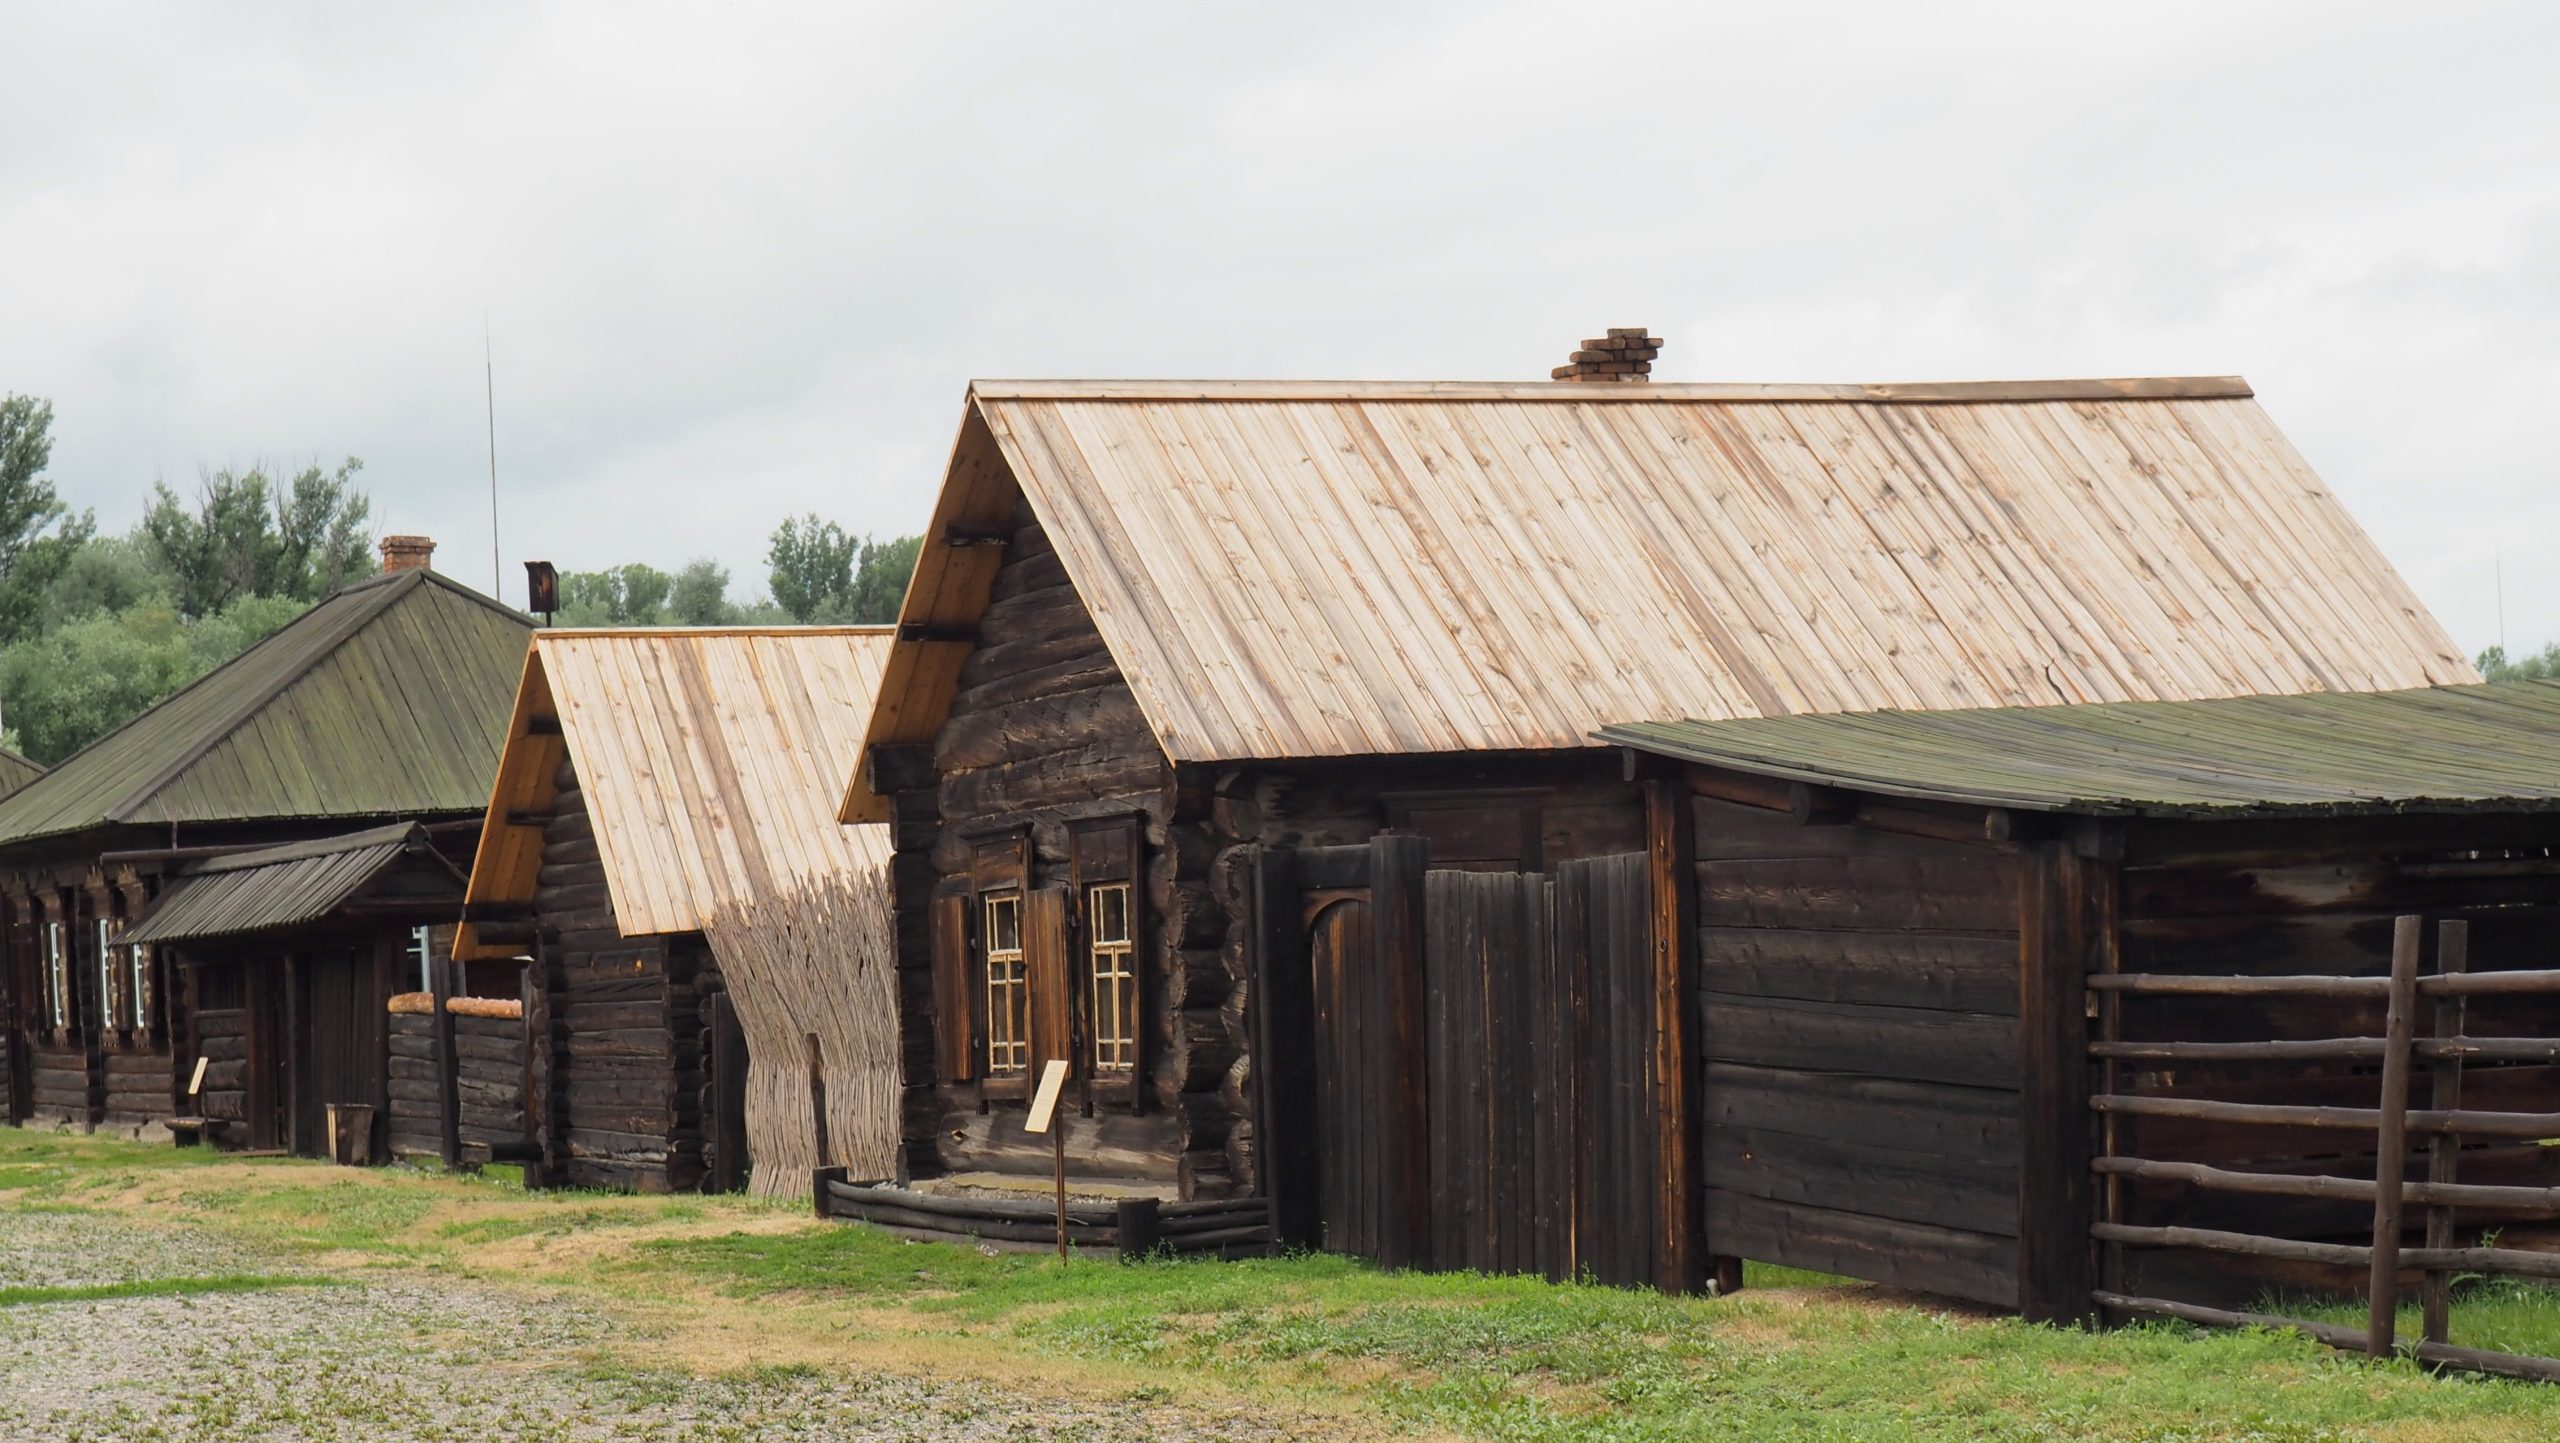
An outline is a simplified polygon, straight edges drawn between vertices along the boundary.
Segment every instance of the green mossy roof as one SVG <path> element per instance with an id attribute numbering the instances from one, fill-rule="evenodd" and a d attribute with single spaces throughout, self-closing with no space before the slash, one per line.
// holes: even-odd
<path id="1" fill-rule="evenodd" d="M 1608 726 L 1599 738 L 1649 752 L 1752 774 L 1887 795 L 2034 810 L 2131 815 L 2200 816 L 2560 809 L 2560 683 L 2524 682 L 2389 691 L 1933 711 L 1891 711 Z"/>
<path id="2" fill-rule="evenodd" d="M 116 825 L 161 827 L 290 819 L 391 817 L 474 812 L 485 808 L 531 627 L 530 619 L 428 570 L 391 573 L 341 590 L 225 665 L 0 800 L 0 846 Z"/>

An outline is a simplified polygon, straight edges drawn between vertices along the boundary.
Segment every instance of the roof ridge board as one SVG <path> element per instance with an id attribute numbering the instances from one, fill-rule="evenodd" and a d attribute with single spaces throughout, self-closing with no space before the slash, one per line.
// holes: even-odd
<path id="1" fill-rule="evenodd" d="M 118 803 L 105 809 L 103 819 L 110 822 L 132 822 L 141 807 L 190 769 L 394 605 L 398 599 L 426 584 L 431 572 L 419 567 L 399 574 L 400 580 L 342 589 L 206 676 L 126 724 L 133 725 L 202 683 L 243 662 L 340 597 L 354 595 L 360 599 L 341 617 L 328 621 L 309 655 L 238 705 Z"/>
<path id="2" fill-rule="evenodd" d="M 1183 379 L 978 379 L 969 384 L 973 400 L 1201 401 L 1303 400 L 1382 401 L 1694 402 L 1979 403 L 2090 400 L 2247 399 L 2255 390 L 2238 374 L 2145 377 L 1859 383 L 1655 382 L 1633 385 L 1593 385 L 1544 381 L 1414 381 Z"/>
<path id="3" fill-rule="evenodd" d="M 435 585 L 485 608 L 528 626 L 537 625 L 532 614 L 513 607 L 493 596 L 478 591 L 430 567 L 416 567 L 400 573 L 386 573 L 386 575 L 417 575 L 423 577 L 426 583 Z M 339 594 L 377 584 L 375 580 L 343 589 Z"/>
<path id="4" fill-rule="evenodd" d="M 186 875 L 204 875 L 358 852 L 377 847 L 404 844 L 423 835 L 419 824 L 411 819 L 352 832 L 219 856 L 197 864 Z"/>
<path id="5" fill-rule="evenodd" d="M 875 623 L 690 626 L 621 627 L 536 627 L 535 635 L 542 640 L 742 636 L 786 639 L 819 639 L 838 636 L 859 637 L 894 636 L 898 629 L 897 622 Z"/>

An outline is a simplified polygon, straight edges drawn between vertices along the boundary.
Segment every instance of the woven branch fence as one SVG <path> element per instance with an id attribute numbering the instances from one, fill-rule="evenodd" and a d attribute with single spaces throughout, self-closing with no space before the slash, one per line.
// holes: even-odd
<path id="1" fill-rule="evenodd" d="M 814 1169 L 838 1166 L 857 1179 L 892 1177 L 900 1138 L 901 1074 L 892 922 L 886 869 L 871 866 L 804 884 L 794 891 L 727 904 L 705 929 L 747 1041 L 750 1060 L 747 1117 L 753 1191 L 760 1196 L 806 1198 Z M 823 1157 L 817 1135 L 809 1057 L 813 1035 L 822 1064 L 828 1137 Z"/>

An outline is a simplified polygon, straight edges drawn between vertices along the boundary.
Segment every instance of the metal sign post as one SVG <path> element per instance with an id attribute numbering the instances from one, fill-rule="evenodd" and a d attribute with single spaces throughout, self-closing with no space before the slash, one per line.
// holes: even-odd
<path id="1" fill-rule="evenodd" d="M 1062 1261 L 1068 1258 L 1066 1182 L 1063 1128 L 1057 1125 L 1056 1111 L 1069 1068 L 1066 1060 L 1054 1059 L 1046 1063 L 1026 1121 L 1026 1132 L 1049 1134 L 1052 1140 L 1058 1254 Z"/>

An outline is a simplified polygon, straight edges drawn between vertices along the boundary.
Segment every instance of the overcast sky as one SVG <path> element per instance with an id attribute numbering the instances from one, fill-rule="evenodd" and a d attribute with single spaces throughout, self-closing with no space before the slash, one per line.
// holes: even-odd
<path id="1" fill-rule="evenodd" d="M 2560 8 L 2546 4 L 1746 5 L 1032 5 L 100 5 L 0 2 L 0 386 L 57 403 L 56 481 L 111 528 L 130 525 L 154 476 L 187 489 L 202 467 L 361 456 L 380 527 L 435 535 L 441 569 L 483 586 L 490 575 L 482 326 L 493 341 L 506 596 L 520 602 L 522 557 L 581 567 L 714 556 L 752 593 L 774 521 L 810 509 L 882 534 L 922 524 L 972 375 L 1536 379 L 1597 327 L 1646 323 L 1668 338 L 1662 379 L 1873 380 L 2239 372 L 2467 649 L 2508 637 L 2517 648 L 2560 636 L 2560 473 L 2549 416 L 2560 389 Z"/>

